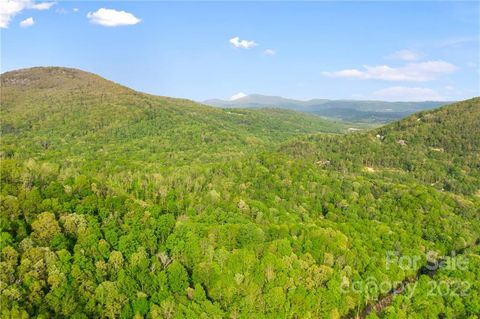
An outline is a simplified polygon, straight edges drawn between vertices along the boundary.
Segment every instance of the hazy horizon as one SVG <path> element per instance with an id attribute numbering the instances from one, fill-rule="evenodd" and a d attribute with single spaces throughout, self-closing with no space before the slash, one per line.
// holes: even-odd
<path id="1" fill-rule="evenodd" d="M 346 101 L 371 101 L 398 103 L 430 102 L 454 102 L 458 100 L 391 100 L 352 98 L 332 98 L 316 97 L 304 99 L 300 98 L 293 98 L 288 96 L 278 95 L 270 95 L 259 93 L 252 93 L 248 94 L 240 92 L 235 95 L 237 95 L 242 93 L 246 95 L 240 96 L 233 96 L 229 98 L 225 98 L 213 97 L 205 99 L 191 99 L 192 101 L 201 102 L 199 103 L 206 102 L 212 100 L 217 100 L 221 101 L 230 102 L 241 99 L 245 97 L 254 97 L 256 96 L 278 98 L 288 100 L 292 100 L 302 102 L 306 102 L 316 100 Z M 76 69 L 98 75 L 106 79 L 114 82 L 120 85 L 135 89 L 123 83 L 117 82 L 113 80 L 91 71 L 87 70 L 80 69 L 76 67 L 72 66 L 46 65 L 37 65 L 33 66 L 8 70 L 2 70 L 0 74 L 26 69 L 34 68 L 38 67 L 47 68 L 55 67 Z M 138 92 L 150 94 L 160 96 L 167 96 L 163 94 L 151 93 L 141 90 L 137 90 Z M 184 98 L 186 97 L 180 96 L 170 96 L 176 98 Z M 466 97 L 465 99 L 475 98 L 476 96 Z"/>

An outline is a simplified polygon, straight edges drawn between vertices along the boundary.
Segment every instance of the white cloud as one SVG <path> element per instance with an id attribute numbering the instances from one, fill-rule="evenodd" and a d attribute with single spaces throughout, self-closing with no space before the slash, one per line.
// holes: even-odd
<path id="1" fill-rule="evenodd" d="M 47 10 L 51 8 L 51 7 L 56 4 L 53 2 L 45 2 L 41 3 L 32 3 L 30 7 L 31 9 L 40 10 Z"/>
<path id="2" fill-rule="evenodd" d="M 240 40 L 240 38 L 239 37 L 235 37 L 229 40 L 229 41 L 234 47 L 239 48 L 248 49 L 258 45 L 255 41 L 251 40 Z"/>
<path id="3" fill-rule="evenodd" d="M 17 14 L 24 10 L 26 6 L 24 2 L 18 1 L 0 1 L 0 27 L 3 28 L 7 28 L 12 18 Z"/>
<path id="4" fill-rule="evenodd" d="M 26 19 L 22 21 L 21 21 L 19 25 L 23 28 L 29 27 L 33 25 L 34 25 L 35 22 L 34 21 L 32 17 L 30 17 Z"/>
<path id="5" fill-rule="evenodd" d="M 402 81 L 423 82 L 435 79 L 444 74 L 448 74 L 453 72 L 457 69 L 455 65 L 439 60 L 437 61 L 429 61 L 417 63 L 409 63 L 402 67 L 391 67 L 387 65 L 373 66 L 365 65 L 363 70 L 353 69 L 349 69 L 332 72 L 323 72 L 323 75 L 331 77 L 354 78 L 366 80 Z"/>
<path id="6" fill-rule="evenodd" d="M 70 10 L 63 8 L 57 8 L 55 11 L 56 13 L 61 14 L 66 14 L 75 13 L 79 12 L 79 9 L 78 8 L 74 8 Z"/>
<path id="7" fill-rule="evenodd" d="M 248 96 L 248 95 L 242 92 L 238 92 L 240 93 L 235 94 L 232 96 L 230 98 L 231 101 L 235 100 Z"/>
<path id="8" fill-rule="evenodd" d="M 128 12 L 123 11 L 119 11 L 112 9 L 101 8 L 95 12 L 88 12 L 87 17 L 91 23 L 110 27 L 130 25 L 134 25 L 142 21 L 136 17 L 132 14 Z"/>
<path id="9" fill-rule="evenodd" d="M 7 28 L 14 16 L 25 10 L 29 9 L 38 10 L 46 10 L 51 8 L 55 3 L 53 2 L 48 2 L 36 3 L 30 0 L 0 0 L 0 28 Z"/>
<path id="10" fill-rule="evenodd" d="M 263 51 L 264 55 L 271 56 L 272 56 L 276 55 L 276 51 L 272 49 L 267 49 Z"/>
<path id="11" fill-rule="evenodd" d="M 391 56 L 390 54 L 390 58 L 406 61 L 415 61 L 419 60 L 422 56 L 423 55 L 422 53 L 410 50 L 401 50 L 394 52 Z"/>
<path id="12" fill-rule="evenodd" d="M 379 90 L 373 93 L 375 97 L 383 100 L 394 101 L 430 101 L 434 100 L 437 101 L 441 100 L 445 100 L 445 98 L 433 89 L 420 87 L 410 87 L 396 86 Z"/>

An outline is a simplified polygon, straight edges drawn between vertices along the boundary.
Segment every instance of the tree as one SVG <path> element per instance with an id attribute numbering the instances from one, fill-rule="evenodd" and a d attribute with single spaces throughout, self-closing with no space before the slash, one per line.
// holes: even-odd
<path id="1" fill-rule="evenodd" d="M 49 212 L 44 212 L 39 214 L 36 220 L 32 224 L 33 233 L 32 236 L 40 245 L 48 246 L 53 238 L 61 232 L 61 229 L 56 219 L 54 214 Z"/>
<path id="2" fill-rule="evenodd" d="M 189 285 L 189 277 L 187 272 L 182 264 L 177 261 L 173 261 L 167 269 L 168 280 L 170 288 L 173 293 L 182 294 L 186 293 L 186 289 Z"/>
<path id="3" fill-rule="evenodd" d="M 114 282 L 106 281 L 100 284 L 95 290 L 95 300 L 97 304 L 96 312 L 103 318 L 117 318 L 121 312 L 124 305 L 127 301 L 127 298 L 118 291 L 117 285 Z"/>

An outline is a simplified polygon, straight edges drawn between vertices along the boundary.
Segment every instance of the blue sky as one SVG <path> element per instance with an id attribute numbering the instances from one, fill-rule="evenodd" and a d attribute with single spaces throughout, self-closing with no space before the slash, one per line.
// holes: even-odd
<path id="1" fill-rule="evenodd" d="M 229 98 L 241 92 L 248 94 L 254 93 L 303 99 L 316 98 L 397 100 L 457 100 L 479 95 L 480 9 L 478 2 L 240 2 L 189 2 L 127 1 L 89 2 L 59 1 L 52 3 L 10 0 L 0 5 L 1 59 L 2 72 L 25 67 L 54 65 L 74 67 L 97 73 L 107 78 L 138 90 L 154 94 L 202 100 L 210 98 Z"/>

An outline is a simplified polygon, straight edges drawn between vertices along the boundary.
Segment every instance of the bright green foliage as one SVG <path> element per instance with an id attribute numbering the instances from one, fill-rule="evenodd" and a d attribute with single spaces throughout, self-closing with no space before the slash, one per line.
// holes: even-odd
<path id="1" fill-rule="evenodd" d="M 430 113 L 423 113 L 372 132 L 339 136 L 346 126 L 304 114 L 278 110 L 226 110 L 210 108 L 190 101 L 144 95 L 82 71 L 59 68 L 38 68 L 2 74 L 1 216 L 0 305 L 2 318 L 51 317 L 92 318 L 340 318 L 377 297 L 341 291 L 342 282 L 372 278 L 398 281 L 415 275 L 417 269 L 385 268 L 386 251 L 397 251 L 405 255 L 422 255 L 430 248 L 443 253 L 473 245 L 480 236 L 479 160 L 479 99 L 468 100 Z M 479 287 L 474 285 L 471 299 L 437 299 L 443 313 L 458 313 L 460 317 L 477 312 Z M 419 296 L 413 306 L 418 307 L 423 302 Z M 467 280 L 479 275 L 472 270 Z M 302 135 L 328 131 L 329 134 Z M 438 276 L 464 276 L 459 273 Z"/>
<path id="2" fill-rule="evenodd" d="M 182 294 L 186 293 L 186 289 L 189 285 L 188 280 L 188 274 L 182 264 L 176 261 L 175 261 L 167 268 L 168 280 L 170 288 L 173 293 Z"/>
<path id="3" fill-rule="evenodd" d="M 331 168 L 345 172 L 354 172 L 365 171 L 383 178 L 409 179 L 413 178 L 423 184 L 431 185 L 438 189 L 458 193 L 473 194 L 480 189 L 480 170 L 478 165 L 480 150 L 480 98 L 475 98 L 450 106 L 446 106 L 430 112 L 421 112 L 402 120 L 366 133 L 346 135 L 342 137 L 326 135 L 320 135 L 308 136 L 283 146 L 283 150 L 288 153 L 303 158 L 308 157 L 315 161 L 324 168 Z M 321 164 L 328 160 L 328 164 Z"/>
<path id="4" fill-rule="evenodd" d="M 465 269 L 441 269 L 432 279 L 427 276 L 422 276 L 415 287 L 409 285 L 412 293 L 405 296 L 400 295 L 394 298 L 393 303 L 381 313 L 381 318 L 437 318 L 441 317 L 452 318 L 467 318 L 472 319 L 477 318 L 480 313 L 480 249 L 477 247 L 468 251 L 465 255 L 467 262 Z"/>

